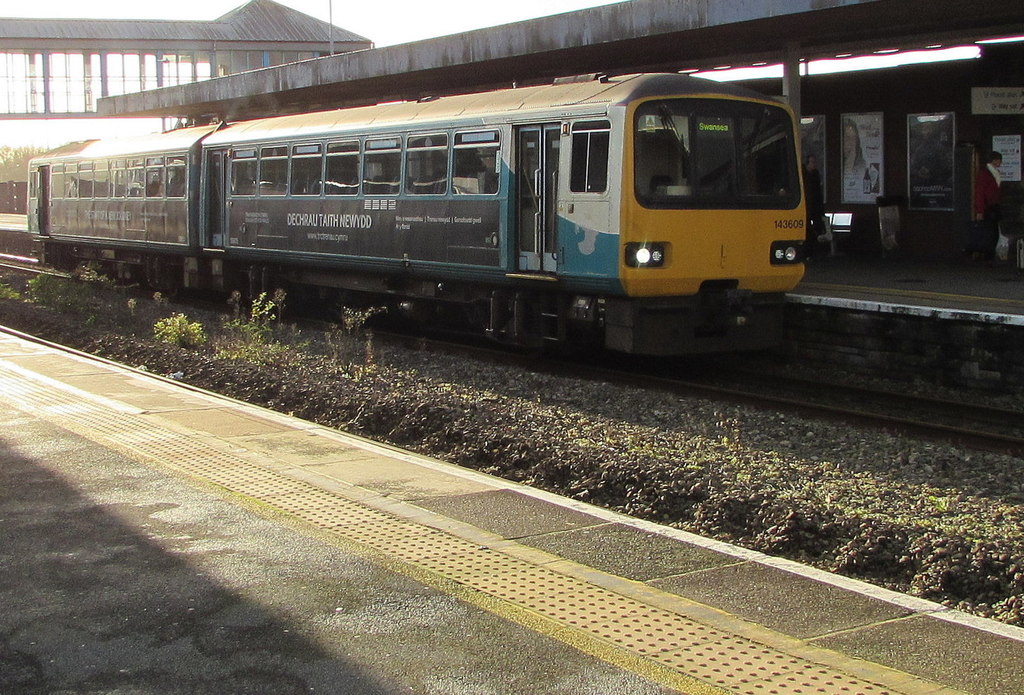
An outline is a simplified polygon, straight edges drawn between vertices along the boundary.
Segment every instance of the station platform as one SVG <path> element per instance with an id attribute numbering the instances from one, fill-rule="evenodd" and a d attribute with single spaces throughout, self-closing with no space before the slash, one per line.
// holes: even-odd
<path id="1" fill-rule="evenodd" d="M 0 692 L 81 692 L 129 690 L 164 683 L 159 692 L 388 693 L 647 693 L 935 694 L 1020 695 L 1024 631 L 789 562 L 641 521 L 365 440 L 10 333 L 0 335 L 0 569 Z"/>
<path id="2" fill-rule="evenodd" d="M 815 259 L 808 263 L 803 280 L 787 297 L 790 302 L 881 312 L 896 312 L 907 315 L 917 314 L 940 319 L 945 318 L 1011 325 L 1024 325 L 1024 272 L 1009 263 L 976 263 L 965 260 L 924 260 L 901 258 L 884 258 L 845 255 Z"/>

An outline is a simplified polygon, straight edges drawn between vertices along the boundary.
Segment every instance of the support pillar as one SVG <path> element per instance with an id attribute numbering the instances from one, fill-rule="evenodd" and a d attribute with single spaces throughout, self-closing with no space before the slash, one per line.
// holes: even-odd
<path id="1" fill-rule="evenodd" d="M 793 43 L 787 45 L 783 62 L 783 94 L 798 119 L 802 116 L 801 92 L 800 45 Z"/>

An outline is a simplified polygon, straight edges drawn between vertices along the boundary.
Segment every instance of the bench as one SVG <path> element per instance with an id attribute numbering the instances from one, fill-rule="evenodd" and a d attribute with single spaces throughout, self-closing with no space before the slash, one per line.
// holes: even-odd
<path id="1" fill-rule="evenodd" d="M 833 256 L 837 255 L 837 240 L 843 238 L 847 239 L 852 229 L 853 213 L 847 212 L 825 212 L 826 226 L 825 233 L 819 236 L 818 240 L 822 242 L 828 242 L 830 247 L 830 255 Z"/>

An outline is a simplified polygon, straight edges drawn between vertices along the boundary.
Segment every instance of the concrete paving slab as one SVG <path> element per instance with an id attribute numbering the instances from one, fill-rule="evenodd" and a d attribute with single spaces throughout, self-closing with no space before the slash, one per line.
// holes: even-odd
<path id="1" fill-rule="evenodd" d="M 289 431 L 288 427 L 279 421 L 252 414 L 213 408 L 198 407 L 190 410 L 166 411 L 146 416 L 164 424 L 171 424 L 178 427 L 219 437 L 238 437 Z"/>
<path id="2" fill-rule="evenodd" d="M 73 387 L 119 401 L 138 409 L 150 411 L 181 410 L 194 408 L 195 398 L 190 393 L 170 390 L 154 390 L 151 383 L 140 383 L 138 378 L 130 374 L 109 375 L 105 374 L 83 374 L 77 375 L 61 376 L 61 381 Z"/>
<path id="3" fill-rule="evenodd" d="M 10 339 L 5 336 L 0 336 L 0 356 L 9 359 L 16 357 L 31 355 L 42 354 L 44 350 L 32 343 L 23 341 L 15 341 Z"/>
<path id="4" fill-rule="evenodd" d="M 674 539 L 619 524 L 609 524 L 522 539 L 522 543 L 544 550 L 558 556 L 588 565 L 599 570 L 638 581 L 649 581 L 657 578 L 684 574 L 738 562 L 736 558 Z"/>
<path id="5" fill-rule="evenodd" d="M 1024 642 L 1011 639 L 930 616 L 920 616 L 889 622 L 846 633 L 827 636 L 812 641 L 817 644 L 958 688 L 979 695 L 1022 695 L 1024 691 Z M 984 655 L 984 667 L 979 667 L 979 655 Z"/>
<path id="6" fill-rule="evenodd" d="M 652 586 L 729 612 L 764 626 L 796 637 L 807 638 L 908 616 L 909 611 L 879 600 L 777 569 L 754 563 L 741 563 L 650 582 Z"/>
<path id="7" fill-rule="evenodd" d="M 380 456 L 372 451 L 343 443 L 324 436 L 316 431 L 302 430 L 289 430 L 252 435 L 244 435 L 230 438 L 230 444 L 262 459 L 264 465 L 274 470 L 298 467 L 315 467 L 336 464 L 339 471 L 356 462 L 376 459 Z"/>
<path id="8" fill-rule="evenodd" d="M 101 374 L 106 373 L 104 367 L 96 363 L 91 363 L 83 360 L 71 359 L 63 355 L 56 355 L 50 352 L 38 353 L 34 352 L 30 354 L 8 358 L 5 361 L 18 366 L 23 367 L 42 374 L 60 374 L 62 378 L 69 375 Z"/>
<path id="9" fill-rule="evenodd" d="M 509 539 L 518 539 L 605 523 L 600 518 L 508 490 L 477 493 L 419 501 L 419 506 L 471 524 Z"/>
<path id="10" fill-rule="evenodd" d="M 415 501 L 441 497 L 448 497 L 466 493 L 494 491 L 494 486 L 454 477 L 444 472 L 432 470 L 410 463 L 363 452 L 363 455 L 344 462 L 310 466 L 310 470 L 320 474 L 371 490 L 383 495 L 406 501 Z"/>

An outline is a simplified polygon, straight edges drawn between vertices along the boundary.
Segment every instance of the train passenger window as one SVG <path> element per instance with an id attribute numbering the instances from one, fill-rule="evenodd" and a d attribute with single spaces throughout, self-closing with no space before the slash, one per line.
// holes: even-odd
<path id="1" fill-rule="evenodd" d="M 167 158 L 167 163 L 166 174 L 167 178 L 166 185 L 166 191 L 167 197 L 178 198 L 185 197 L 186 189 L 186 165 L 185 158 L 181 156 L 173 156 Z"/>
<path id="2" fill-rule="evenodd" d="M 132 159 L 127 162 L 128 172 L 127 181 L 128 197 L 135 198 L 140 198 L 144 196 L 145 190 L 145 161 L 141 159 Z"/>
<path id="3" fill-rule="evenodd" d="M 93 176 L 94 177 L 93 190 L 93 194 L 95 198 L 106 198 L 110 197 L 110 178 L 109 163 L 106 161 L 100 161 L 95 164 Z"/>
<path id="4" fill-rule="evenodd" d="M 308 145 L 297 145 L 292 148 L 291 175 L 291 187 L 290 191 L 292 195 L 320 195 L 322 188 L 322 170 L 323 166 L 322 149 L 321 144 L 310 144 Z"/>
<path id="5" fill-rule="evenodd" d="M 358 193 L 360 180 L 359 157 L 360 150 L 358 140 L 349 142 L 329 143 L 327 147 L 326 171 L 325 182 L 326 195 L 354 195 Z"/>
<path id="6" fill-rule="evenodd" d="M 77 164 L 70 163 L 65 166 L 64 183 L 65 181 L 64 192 L 64 198 L 71 199 L 78 198 L 78 169 Z"/>
<path id="7" fill-rule="evenodd" d="M 426 136 L 416 136 L 408 138 L 406 161 L 406 192 L 413 194 L 429 194 L 442 195 L 448 192 L 448 134 L 435 134 Z"/>
<path id="8" fill-rule="evenodd" d="M 453 186 L 455 194 L 494 194 L 498 192 L 499 184 L 500 160 L 499 151 L 500 141 L 498 131 L 459 133 L 455 134 L 453 173 Z"/>
<path id="9" fill-rule="evenodd" d="M 284 146 L 261 148 L 260 164 L 259 195 L 264 196 L 274 196 L 285 195 L 288 190 L 288 148 Z"/>
<path id="10" fill-rule="evenodd" d="M 159 198 L 164 196 L 165 172 L 163 165 L 157 166 L 148 166 L 146 170 L 146 197 L 151 198 Z"/>
<path id="11" fill-rule="evenodd" d="M 572 127 L 572 158 L 570 174 L 570 190 L 574 192 L 603 192 L 607 191 L 610 129 L 610 122 L 605 120 L 574 123 Z"/>
<path id="12" fill-rule="evenodd" d="M 94 164 L 91 162 L 82 162 L 79 164 L 78 187 L 79 198 L 93 198 L 93 170 Z"/>
<path id="13" fill-rule="evenodd" d="M 363 190 L 366 195 L 397 195 L 401 190 L 401 138 L 393 138 L 366 140 L 363 164 Z"/>
<path id="14" fill-rule="evenodd" d="M 125 160 L 115 160 L 111 163 L 112 183 L 112 197 L 119 198 L 125 197 L 127 192 L 127 173 Z"/>
<path id="15" fill-rule="evenodd" d="M 64 198 L 66 189 L 65 176 L 64 171 L 66 167 L 62 164 L 55 164 L 51 166 L 50 177 L 51 197 L 58 199 Z"/>
<path id="16" fill-rule="evenodd" d="M 257 168 L 256 149 L 244 149 L 232 151 L 231 170 L 231 194 L 239 196 L 251 196 L 256 194 Z"/>

